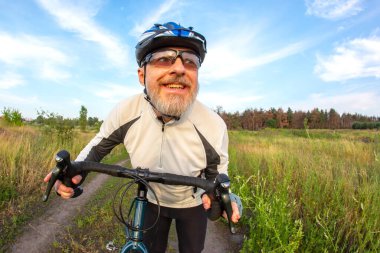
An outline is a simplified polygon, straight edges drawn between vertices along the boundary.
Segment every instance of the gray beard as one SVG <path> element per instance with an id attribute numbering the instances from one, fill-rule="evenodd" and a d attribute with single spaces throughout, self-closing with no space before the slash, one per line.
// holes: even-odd
<path id="1" fill-rule="evenodd" d="M 190 98 L 189 98 L 185 100 L 180 96 L 174 95 L 165 96 L 168 98 L 166 100 L 159 96 L 159 94 L 155 92 L 150 92 L 148 93 L 152 103 L 155 107 L 160 113 L 177 117 L 180 117 L 194 102 L 197 96 L 198 92 L 199 86 L 197 86 L 197 89 L 192 93 Z"/>

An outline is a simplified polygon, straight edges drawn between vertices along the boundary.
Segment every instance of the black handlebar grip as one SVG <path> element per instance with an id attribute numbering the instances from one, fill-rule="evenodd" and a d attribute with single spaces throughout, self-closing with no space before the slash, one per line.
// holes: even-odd
<path id="1" fill-rule="evenodd" d="M 74 175 L 75 171 L 74 173 L 72 166 L 71 168 L 71 163 L 70 156 L 69 152 L 65 150 L 62 150 L 57 153 L 56 158 L 56 165 L 62 172 L 59 177 L 59 178 L 65 186 L 74 188 L 75 184 L 72 183 L 71 178 L 76 175 Z"/>
<path id="2" fill-rule="evenodd" d="M 51 178 L 50 179 L 45 193 L 43 197 L 43 201 L 45 202 L 47 201 L 50 194 L 52 188 L 57 180 L 61 180 L 63 184 L 74 189 L 74 193 L 73 198 L 79 196 L 83 191 L 83 189 L 77 185 L 72 182 L 72 179 L 74 176 L 79 174 L 75 168 L 71 166 L 70 155 L 66 150 L 62 150 L 57 153 L 56 158 L 56 167 L 53 169 Z"/>
<path id="3" fill-rule="evenodd" d="M 173 185 L 189 185 L 202 188 L 203 189 L 208 193 L 213 193 L 214 189 L 214 183 L 197 177 L 175 175 L 167 173 L 160 173 L 160 175 L 159 180 L 155 180 L 149 179 L 149 181 L 155 181 L 161 183 Z"/>
<path id="4" fill-rule="evenodd" d="M 220 202 L 216 200 L 211 200 L 211 208 L 207 210 L 207 216 L 209 220 L 214 221 L 215 221 L 221 217 L 222 213 L 222 208 Z"/>
<path id="5" fill-rule="evenodd" d="M 80 196 L 83 192 L 83 188 L 76 184 L 72 183 L 72 178 L 77 175 L 80 174 L 71 163 L 70 156 L 69 152 L 65 150 L 61 150 L 61 151 L 57 153 L 56 159 L 57 163 L 57 167 L 61 168 L 63 172 L 62 174 L 62 178 L 60 178 L 65 186 L 73 188 L 75 194 L 71 197 L 74 198 Z"/>

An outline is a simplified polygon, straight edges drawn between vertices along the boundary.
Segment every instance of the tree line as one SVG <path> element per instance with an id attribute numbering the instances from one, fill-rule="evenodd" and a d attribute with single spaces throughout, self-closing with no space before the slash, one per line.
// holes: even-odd
<path id="1" fill-rule="evenodd" d="M 88 128 L 92 128 L 99 129 L 103 121 L 98 119 L 97 117 L 88 117 L 88 111 L 86 107 L 82 105 L 80 109 L 78 118 L 65 118 L 59 114 L 43 110 L 37 111 L 38 116 L 34 119 L 30 120 L 25 120 L 19 110 L 13 108 L 9 108 L 5 107 L 1 112 L 2 113 L 2 117 L 8 124 L 16 126 L 20 126 L 26 123 L 29 124 L 48 127 L 50 128 L 61 129 L 59 128 L 72 129 L 77 127 L 84 131 Z"/>
<path id="2" fill-rule="evenodd" d="M 280 128 L 301 129 L 305 128 L 312 129 L 380 129 L 380 117 L 346 113 L 340 115 L 335 109 L 325 110 L 316 108 L 311 111 L 293 111 L 290 107 L 286 112 L 281 108 L 276 109 L 271 107 L 269 110 L 259 109 L 247 109 L 242 112 L 235 112 L 233 113 L 224 111 L 222 107 L 218 106 L 215 111 L 220 115 L 225 122 L 229 130 L 259 130 L 265 128 Z M 88 128 L 99 129 L 103 121 L 100 120 L 96 117 L 88 117 L 87 108 L 82 105 L 77 118 L 69 119 L 57 114 L 42 110 L 37 112 L 37 118 L 28 123 L 45 126 L 49 128 L 55 129 L 59 132 L 66 132 L 78 127 L 83 131 Z M 10 108 L 4 108 L 2 112 L 4 120 L 13 125 L 22 125 L 24 121 L 21 114 L 18 110 Z"/>
<path id="3" fill-rule="evenodd" d="M 88 117 L 88 111 L 86 107 L 82 105 L 80 109 L 78 118 L 65 118 L 58 114 L 42 110 L 37 112 L 38 117 L 30 122 L 39 125 L 45 125 L 54 127 L 65 126 L 66 128 L 70 128 L 79 127 L 83 131 L 88 128 L 96 128 L 98 129 L 103 121 L 101 121 L 96 117 Z"/>
<path id="4" fill-rule="evenodd" d="M 216 111 L 224 120 L 229 130 L 259 130 L 265 128 L 281 128 L 300 129 L 304 128 L 317 129 L 380 129 L 380 117 L 368 116 L 357 114 L 343 113 L 341 116 L 335 109 L 325 110 L 316 108 L 311 111 L 293 111 L 290 107 L 286 112 L 281 108 L 276 109 L 271 107 L 269 110 L 259 109 L 246 109 L 245 111 L 232 113 L 224 111 L 222 107 L 218 105 Z"/>

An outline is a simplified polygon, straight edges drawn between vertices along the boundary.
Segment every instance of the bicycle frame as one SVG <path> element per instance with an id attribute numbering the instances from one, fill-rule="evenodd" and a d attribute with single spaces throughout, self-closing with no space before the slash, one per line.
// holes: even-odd
<path id="1" fill-rule="evenodd" d="M 144 219 L 145 209 L 148 201 L 146 197 L 147 195 L 147 190 L 145 186 L 140 181 L 138 184 L 138 194 L 135 198 L 135 200 L 133 203 L 135 210 L 132 226 L 134 228 L 131 230 L 126 226 L 126 233 L 128 240 L 121 250 L 120 253 L 126 253 L 131 251 L 135 252 L 148 253 L 148 251 L 145 245 L 142 241 L 143 237 L 143 232 L 138 230 L 144 226 Z"/>

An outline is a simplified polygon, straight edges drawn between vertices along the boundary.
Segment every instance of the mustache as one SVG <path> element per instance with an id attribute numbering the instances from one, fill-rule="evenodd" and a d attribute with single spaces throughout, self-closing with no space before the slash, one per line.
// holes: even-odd
<path id="1" fill-rule="evenodd" d="M 170 78 L 163 80 L 158 83 L 161 85 L 165 85 L 169 84 L 176 83 L 180 84 L 184 86 L 190 86 L 192 85 L 190 81 L 189 82 L 186 78 L 180 77 L 174 77 Z"/>

